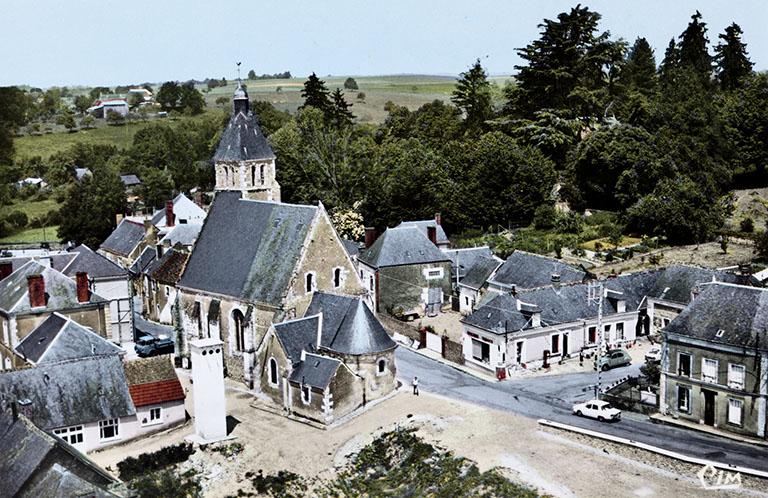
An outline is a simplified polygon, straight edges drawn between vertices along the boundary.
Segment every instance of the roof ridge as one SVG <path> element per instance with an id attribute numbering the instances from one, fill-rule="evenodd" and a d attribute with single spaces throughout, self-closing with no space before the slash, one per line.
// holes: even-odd
<path id="1" fill-rule="evenodd" d="M 346 304 L 345 311 L 342 319 L 337 326 L 332 339 L 329 344 L 326 345 L 329 349 L 334 342 L 335 342 L 338 335 L 341 330 L 343 325 L 346 323 L 348 318 L 349 318 L 351 307 L 353 303 L 354 299 L 348 299 Z M 322 346 L 322 344 L 318 344 L 318 348 Z"/>

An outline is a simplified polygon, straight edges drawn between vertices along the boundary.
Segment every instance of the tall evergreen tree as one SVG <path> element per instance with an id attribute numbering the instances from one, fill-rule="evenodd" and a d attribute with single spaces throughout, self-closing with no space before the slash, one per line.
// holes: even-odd
<path id="1" fill-rule="evenodd" d="M 314 107 L 320 110 L 325 114 L 327 114 L 331 106 L 331 100 L 329 96 L 329 91 L 324 81 L 319 79 L 314 72 L 308 77 L 308 78 L 304 85 L 301 95 L 305 100 L 304 104 L 299 108 L 310 107 Z"/>
<path id="2" fill-rule="evenodd" d="M 629 85 L 642 92 L 649 92 L 655 88 L 657 80 L 656 65 L 653 49 L 645 38 L 639 37 L 632 46 L 627 55 L 626 61 L 621 71 L 621 79 L 625 85 Z"/>
<path id="3" fill-rule="evenodd" d="M 468 71 L 460 73 L 456 86 L 451 98 L 453 103 L 465 113 L 465 128 L 471 132 L 479 132 L 483 130 L 486 121 L 492 117 L 492 107 L 490 83 L 488 82 L 487 75 L 478 58 Z"/>
<path id="4" fill-rule="evenodd" d="M 349 126 L 355 117 L 353 113 L 349 110 L 353 104 L 349 103 L 345 100 L 343 92 L 338 88 L 331 94 L 332 105 L 329 108 L 326 118 L 333 125 L 338 127 Z"/>
<path id="5" fill-rule="evenodd" d="M 680 36 L 680 66 L 691 68 L 698 73 L 706 80 L 710 78 L 712 70 L 712 58 L 708 51 L 707 24 L 701 21 L 702 17 L 700 12 L 696 11 L 686 29 Z"/>
<path id="6" fill-rule="evenodd" d="M 660 78 L 664 81 L 669 80 L 674 69 L 678 68 L 680 65 L 680 48 L 673 37 L 666 48 L 664 57 L 659 67 L 659 72 Z"/>
<path id="7" fill-rule="evenodd" d="M 531 118 L 536 111 L 546 108 L 559 109 L 571 108 L 576 113 L 583 116 L 599 111 L 593 107 L 599 104 L 596 92 L 607 87 L 612 67 L 622 59 L 625 46 L 624 42 L 611 42 L 609 32 L 598 32 L 598 25 L 601 15 L 577 4 L 570 12 L 558 14 L 557 20 L 545 20 L 540 26 L 541 36 L 524 48 L 518 49 L 518 54 L 528 64 L 514 67 L 520 72 L 516 75 L 517 85 L 507 94 L 510 100 L 507 110 L 519 116 Z"/>
<path id="8" fill-rule="evenodd" d="M 725 33 L 718 35 L 722 41 L 715 48 L 715 56 L 714 58 L 717 69 L 717 78 L 723 90 L 730 90 L 741 87 L 745 79 L 752 71 L 753 64 L 749 59 L 747 54 L 746 45 L 741 40 L 742 31 L 739 25 L 733 23 L 725 29 Z"/>

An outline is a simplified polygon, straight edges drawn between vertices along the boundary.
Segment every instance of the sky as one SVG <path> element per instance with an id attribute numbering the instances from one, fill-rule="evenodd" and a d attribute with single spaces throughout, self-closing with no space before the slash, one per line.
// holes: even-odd
<path id="1" fill-rule="evenodd" d="M 376 0 L 239 0 L 133 0 L 129 2 L 105 0 L 0 0 L 0 85 L 28 84 L 34 86 L 110 85 L 236 76 L 235 61 L 242 61 L 245 70 L 254 69 L 258 74 L 288 71 L 302 78 L 314 71 L 319 75 L 459 74 L 478 58 L 491 75 L 513 74 L 520 59 L 514 51 L 538 37 L 538 23 L 572 7 L 577 3 L 551 0 Z M 649 39 L 659 62 L 671 37 L 680 35 L 697 8 L 707 24 L 711 47 L 727 25 L 735 21 L 744 31 L 743 39 L 757 70 L 768 70 L 768 2 L 764 0 L 644 0 L 640 1 L 596 0 L 581 3 L 602 14 L 601 29 L 631 42 L 640 35 Z"/>

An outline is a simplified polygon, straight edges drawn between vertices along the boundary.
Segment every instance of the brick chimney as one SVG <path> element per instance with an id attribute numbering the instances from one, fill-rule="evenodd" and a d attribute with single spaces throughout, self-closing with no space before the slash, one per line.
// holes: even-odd
<path id="1" fill-rule="evenodd" d="M 373 227 L 365 227 L 365 249 L 370 248 L 374 244 L 377 239 L 377 230 Z"/>
<path id="2" fill-rule="evenodd" d="M 28 418 L 32 418 L 32 400 L 25 398 L 19 400 L 16 402 L 18 410 L 18 412 Z"/>
<path id="3" fill-rule="evenodd" d="M 0 262 L 0 281 L 4 279 L 9 276 L 12 272 L 13 270 L 13 266 L 11 261 L 2 261 L 4 262 Z"/>
<path id="4" fill-rule="evenodd" d="M 427 235 L 429 239 L 433 244 L 437 246 L 437 228 L 434 226 L 428 226 L 427 229 Z"/>
<path id="5" fill-rule="evenodd" d="M 43 274 L 38 275 L 31 275 L 27 277 L 30 306 L 33 308 L 46 306 L 45 285 Z"/>
<path id="6" fill-rule="evenodd" d="M 435 221 L 437 225 L 441 225 L 441 213 L 437 212 L 439 213 L 435 213 Z"/>
<path id="7" fill-rule="evenodd" d="M 77 299 L 79 303 L 89 302 L 90 298 L 90 294 L 88 276 L 87 272 L 77 272 L 76 275 L 77 295 Z"/>
<path id="8" fill-rule="evenodd" d="M 194 201 L 200 208 L 204 208 L 204 199 L 202 190 L 199 190 L 195 192 L 194 197 Z"/>
<path id="9" fill-rule="evenodd" d="M 166 216 L 166 227 L 171 227 L 175 226 L 175 217 L 173 201 L 171 200 L 166 202 L 165 208 Z"/>

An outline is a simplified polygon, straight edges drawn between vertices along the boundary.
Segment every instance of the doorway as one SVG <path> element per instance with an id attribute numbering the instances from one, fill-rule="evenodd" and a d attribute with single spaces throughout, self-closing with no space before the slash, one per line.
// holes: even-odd
<path id="1" fill-rule="evenodd" d="M 712 391 L 706 390 L 701 390 L 704 397 L 704 423 L 707 425 L 714 426 L 715 422 L 715 399 L 716 393 Z"/>
<path id="2" fill-rule="evenodd" d="M 567 333 L 562 335 L 562 353 L 564 357 L 568 355 L 569 353 L 569 336 Z"/>

